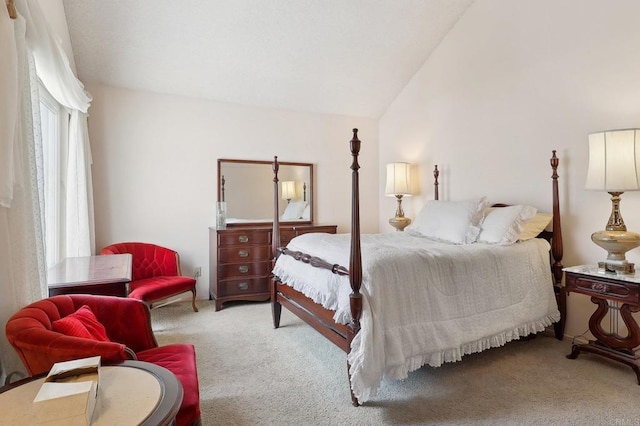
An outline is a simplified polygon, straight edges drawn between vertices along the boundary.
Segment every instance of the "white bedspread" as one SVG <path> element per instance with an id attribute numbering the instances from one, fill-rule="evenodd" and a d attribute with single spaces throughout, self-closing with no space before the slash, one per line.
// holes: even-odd
<path id="1" fill-rule="evenodd" d="M 352 343 L 348 359 L 351 366 L 351 385 L 356 397 L 363 402 L 374 396 L 382 379 L 404 379 L 408 373 L 426 364 L 436 367 L 445 362 L 458 361 L 464 355 L 503 345 L 509 341 L 539 331 L 560 319 L 553 291 L 549 260 L 549 244 L 540 238 L 507 246 L 499 246 L 483 244 L 455 245 L 438 242 L 404 233 L 362 235 L 363 282 L 361 289 L 364 306 L 360 331 Z M 335 275 L 326 270 L 312 267 L 287 256 L 279 256 L 273 272 L 284 282 L 326 307 L 336 311 L 334 319 L 342 324 L 350 321 L 348 296 L 351 292 L 348 277 Z M 309 233 L 295 238 L 288 243 L 288 248 L 322 258 L 327 261 L 349 267 L 350 238 L 348 234 Z"/>

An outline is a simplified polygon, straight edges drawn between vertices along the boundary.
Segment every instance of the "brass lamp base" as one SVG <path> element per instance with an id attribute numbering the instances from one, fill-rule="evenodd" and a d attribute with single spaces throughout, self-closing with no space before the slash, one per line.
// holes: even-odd
<path id="1" fill-rule="evenodd" d="M 396 228 L 396 231 L 403 231 L 405 227 L 406 227 L 411 223 L 411 219 L 404 217 L 396 216 L 396 217 L 389 219 L 389 224 L 395 228 Z"/>
<path id="2" fill-rule="evenodd" d="M 592 234 L 591 238 L 593 242 L 608 252 L 607 260 L 598 263 L 599 268 L 607 272 L 614 272 L 621 275 L 628 274 L 634 274 L 635 270 L 634 263 L 628 262 L 625 257 L 626 252 L 640 246 L 640 234 L 624 231 L 598 231 Z"/>
<path id="3" fill-rule="evenodd" d="M 599 261 L 598 264 L 598 268 L 603 272 L 615 273 L 621 275 L 635 275 L 635 270 L 634 263 L 628 262 L 622 263 L 616 264 L 618 263 L 613 263 L 606 261 Z"/>
<path id="4" fill-rule="evenodd" d="M 395 195 L 397 202 L 397 209 L 394 217 L 389 220 L 390 225 L 397 229 L 395 231 L 403 231 L 405 227 L 411 223 L 411 219 L 405 217 L 404 212 L 402 208 L 402 200 L 403 194 L 400 194 Z"/>

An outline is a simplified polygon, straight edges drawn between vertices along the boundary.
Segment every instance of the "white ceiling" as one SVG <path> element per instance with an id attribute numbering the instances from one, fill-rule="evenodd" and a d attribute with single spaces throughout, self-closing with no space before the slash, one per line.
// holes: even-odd
<path id="1" fill-rule="evenodd" d="M 212 99 L 219 101 L 315 112 L 379 118 L 473 1 L 468 0 L 134 0 L 63 0 L 78 73 L 82 81 L 132 89 Z"/>

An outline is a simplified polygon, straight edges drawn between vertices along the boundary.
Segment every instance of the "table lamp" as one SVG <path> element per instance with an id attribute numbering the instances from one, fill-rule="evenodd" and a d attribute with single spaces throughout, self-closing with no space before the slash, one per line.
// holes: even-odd
<path id="1" fill-rule="evenodd" d="M 397 162 L 387 164 L 386 169 L 386 184 L 385 195 L 390 197 L 395 196 L 397 200 L 397 209 L 394 217 L 388 221 L 398 231 L 403 231 L 405 227 L 411 223 L 411 219 L 405 217 L 402 207 L 402 200 L 403 196 L 412 196 L 411 185 L 410 163 Z"/>
<path id="2" fill-rule="evenodd" d="M 282 198 L 287 200 L 288 204 L 292 199 L 294 199 L 296 195 L 295 186 L 295 182 L 293 181 L 283 181 L 282 184 Z"/>
<path id="3" fill-rule="evenodd" d="M 620 211 L 620 201 L 622 192 L 640 190 L 639 176 L 640 156 L 640 129 L 624 129 L 622 130 L 610 130 L 589 134 L 589 168 L 585 187 L 589 190 L 599 190 L 608 192 L 611 196 L 612 210 L 605 230 L 593 233 L 591 237 L 593 242 L 607 251 L 608 255 L 606 260 L 598 263 L 599 268 L 605 272 L 614 272 L 618 274 L 635 274 L 634 263 L 626 261 L 625 252 L 640 246 L 640 234 L 628 232 Z"/>

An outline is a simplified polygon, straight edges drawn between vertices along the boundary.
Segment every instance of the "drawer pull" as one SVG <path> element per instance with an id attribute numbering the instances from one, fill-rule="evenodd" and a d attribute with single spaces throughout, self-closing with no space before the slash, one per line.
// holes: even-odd
<path id="1" fill-rule="evenodd" d="M 238 237 L 238 241 L 241 243 L 247 243 L 249 241 L 249 237 L 246 235 L 241 235 Z"/>
<path id="2" fill-rule="evenodd" d="M 247 273 L 249 270 L 249 266 L 245 265 L 242 265 L 238 267 L 239 272 L 242 273 Z"/>
<path id="3" fill-rule="evenodd" d="M 600 293 L 608 293 L 609 291 L 609 287 L 607 284 L 594 282 L 593 284 L 592 282 L 591 289 L 593 290 Z"/>
<path id="4" fill-rule="evenodd" d="M 242 283 L 238 283 L 238 289 L 244 291 L 248 290 L 249 288 L 249 284 L 246 282 L 240 282 Z"/>
<path id="5" fill-rule="evenodd" d="M 249 256 L 249 252 L 246 250 L 239 250 L 238 253 L 239 256 L 242 257 L 247 257 Z"/>

